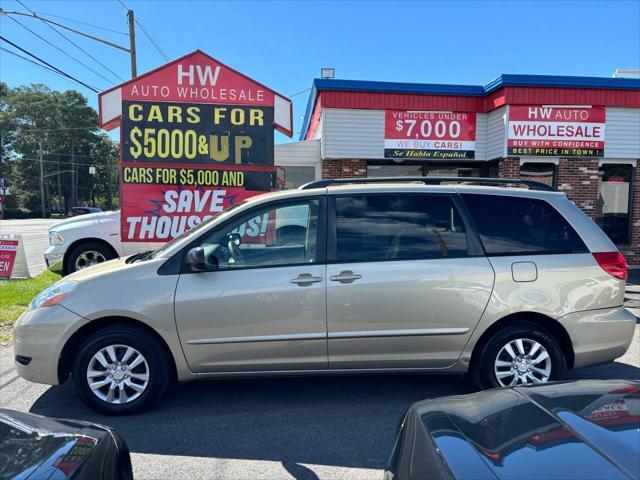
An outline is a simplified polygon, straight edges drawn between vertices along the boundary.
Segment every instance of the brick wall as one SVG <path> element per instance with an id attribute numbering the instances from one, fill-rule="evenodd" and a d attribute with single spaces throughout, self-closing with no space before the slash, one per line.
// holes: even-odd
<path id="1" fill-rule="evenodd" d="M 520 158 L 505 158 L 499 160 L 499 177 L 504 178 L 518 179 L 520 176 Z"/>
<path id="2" fill-rule="evenodd" d="M 598 197 L 598 188 L 599 174 L 598 159 L 580 158 L 561 158 L 557 170 L 557 184 L 558 190 L 566 193 L 567 197 L 571 200 L 589 216 L 595 220 L 596 214 L 596 208 Z"/>
<path id="3" fill-rule="evenodd" d="M 356 159 L 341 159 L 337 160 L 324 160 L 322 163 L 322 179 L 342 178 L 365 177 L 367 176 L 367 164 L 366 160 Z"/>
<path id="4" fill-rule="evenodd" d="M 640 165 L 634 169 L 634 182 L 631 194 L 632 194 L 632 208 L 631 231 L 631 243 L 627 246 L 621 246 L 620 250 L 625 257 L 629 265 L 640 266 Z"/>

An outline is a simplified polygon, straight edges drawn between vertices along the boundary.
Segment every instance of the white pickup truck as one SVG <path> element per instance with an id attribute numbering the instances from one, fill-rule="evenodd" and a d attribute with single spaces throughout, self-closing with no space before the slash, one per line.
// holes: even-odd
<path id="1" fill-rule="evenodd" d="M 63 220 L 52 225 L 48 230 L 50 247 L 44 252 L 45 262 L 50 270 L 66 275 L 89 266 L 122 256 L 159 248 L 162 243 L 122 243 L 120 235 L 120 211 L 118 210 L 83 215 Z"/>
<path id="2" fill-rule="evenodd" d="M 63 220 L 52 225 L 48 230 L 50 246 L 44 252 L 45 262 L 50 270 L 63 275 L 67 275 L 81 269 L 119 257 L 157 249 L 162 246 L 163 242 L 122 242 L 120 234 L 120 210 L 82 215 Z M 291 226 L 292 220 L 281 216 L 274 219 L 276 230 L 281 220 Z M 305 224 L 299 226 L 306 228 Z"/>

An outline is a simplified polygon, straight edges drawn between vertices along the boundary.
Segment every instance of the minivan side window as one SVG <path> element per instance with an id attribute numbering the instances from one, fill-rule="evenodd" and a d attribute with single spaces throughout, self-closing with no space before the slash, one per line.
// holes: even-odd
<path id="1" fill-rule="evenodd" d="M 268 206 L 245 215 L 216 230 L 200 243 L 205 252 L 205 262 L 209 270 L 229 270 L 247 268 L 284 266 L 315 263 L 317 259 L 317 248 L 320 210 L 320 202 L 317 198 L 305 201 Z"/>
<path id="2" fill-rule="evenodd" d="M 387 260 L 400 260 L 460 257 L 467 255 L 467 239 L 464 225 L 450 197 L 445 195 L 427 195 L 386 194 L 382 195 L 353 195 L 336 197 L 336 218 L 337 262 L 361 262 Z"/>
<path id="3" fill-rule="evenodd" d="M 561 253 L 578 253 L 587 251 L 586 246 L 572 227 L 554 207 L 544 200 L 519 197 L 473 194 L 461 194 L 477 227 L 480 238 L 488 255 L 548 254 Z"/>

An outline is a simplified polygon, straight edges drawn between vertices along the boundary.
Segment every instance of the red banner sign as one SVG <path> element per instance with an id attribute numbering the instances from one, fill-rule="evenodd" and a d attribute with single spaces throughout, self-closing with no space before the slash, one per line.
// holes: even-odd
<path id="1" fill-rule="evenodd" d="M 121 136 L 121 238 L 123 242 L 165 242 L 248 197 L 275 189 L 274 144 L 273 132 L 275 123 L 276 98 L 283 99 L 271 90 L 198 51 L 136 78 L 110 91 L 119 92 Z"/>
<path id="2" fill-rule="evenodd" d="M 122 100 L 198 103 L 273 106 L 274 100 L 274 92 L 243 75 L 204 55 L 195 55 L 183 59 L 179 62 L 173 62 L 162 68 L 140 77 L 134 82 L 124 85 L 122 89 Z"/>
<path id="3" fill-rule="evenodd" d="M 385 144 L 384 149 L 386 158 L 441 159 L 475 159 L 476 117 L 475 113 L 449 112 L 388 110 L 385 113 Z"/>
<path id="4" fill-rule="evenodd" d="M 19 240 L 15 240 L 3 238 L 4 239 L 0 239 L 0 278 L 10 278 L 12 273 L 18 249 L 19 245 Z"/>
<path id="5" fill-rule="evenodd" d="M 529 106 L 513 105 L 509 107 L 508 138 L 508 154 L 520 156 L 584 156 L 599 157 L 604 156 L 605 136 L 605 107 L 587 107 L 581 106 L 567 107 Z"/>
<path id="6" fill-rule="evenodd" d="M 264 192 L 242 188 L 230 187 L 205 188 L 201 187 L 173 185 L 168 186 L 123 184 L 122 194 L 123 198 L 122 211 L 127 213 L 122 226 L 121 236 L 129 241 L 152 242 L 165 242 L 245 199 Z"/>

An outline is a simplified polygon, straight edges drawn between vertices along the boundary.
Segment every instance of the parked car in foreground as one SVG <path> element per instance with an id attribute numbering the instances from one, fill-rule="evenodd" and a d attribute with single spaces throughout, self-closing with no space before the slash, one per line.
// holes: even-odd
<path id="1" fill-rule="evenodd" d="M 127 445 L 117 432 L 105 426 L 74 420 L 53 419 L 31 414 L 4 409 L 0 409 L 0 478 L 5 479 L 35 480 L 40 479 L 109 480 L 128 480 L 133 478 L 130 455 Z"/>
<path id="2" fill-rule="evenodd" d="M 640 381 L 605 380 L 601 381 L 553 382 L 545 385 L 532 385 L 490 390 L 470 395 L 445 397 L 419 402 L 410 407 L 402 421 L 390 460 L 384 475 L 384 480 L 492 480 L 533 478 L 538 479 L 640 479 Z"/>
<path id="3" fill-rule="evenodd" d="M 624 354 L 632 339 L 637 320 L 622 307 L 628 266 L 609 238 L 561 192 L 531 189 L 478 186 L 466 177 L 459 185 L 427 185 L 425 181 L 386 179 L 386 183 L 333 185 L 325 180 L 294 190 L 256 196 L 203 223 L 158 250 L 111 261 L 76 272 L 40 293 L 14 326 L 17 374 L 34 382 L 58 384 L 71 377 L 80 398 L 98 411 L 112 414 L 133 412 L 158 400 L 173 377 L 181 381 L 227 376 L 411 371 L 468 374 L 482 388 L 544 382 L 561 378 L 566 370 L 609 361 Z"/>

